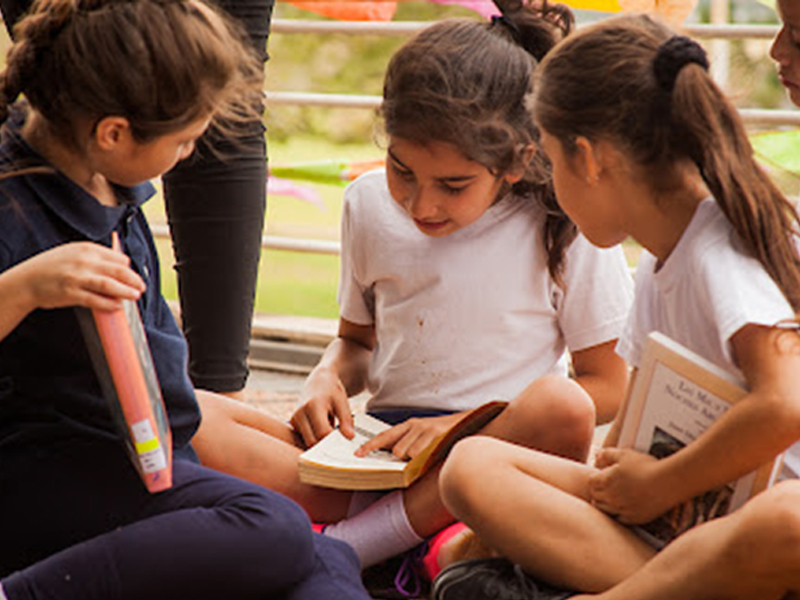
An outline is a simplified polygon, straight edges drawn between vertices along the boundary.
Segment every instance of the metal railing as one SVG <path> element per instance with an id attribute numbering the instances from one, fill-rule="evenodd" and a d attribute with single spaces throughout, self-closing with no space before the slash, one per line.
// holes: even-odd
<path id="1" fill-rule="evenodd" d="M 263 235 L 262 238 L 262 248 L 298 252 L 304 252 L 318 254 L 325 254 L 336 255 L 340 254 L 340 243 L 333 241 L 317 240 L 293 238 L 282 236 Z M 151 224 L 151 229 L 155 238 L 170 238 L 170 234 L 168 225 L 162 224 Z"/>
<path id="2" fill-rule="evenodd" d="M 303 34 L 338 34 L 404 36 L 412 34 L 432 24 L 426 21 L 358 22 L 280 19 L 274 19 L 272 26 L 272 33 Z M 756 39 L 772 39 L 778 31 L 778 25 L 725 24 L 727 25 L 689 24 L 684 27 L 684 31 L 688 34 L 699 39 L 737 39 L 741 38 Z"/>
<path id="3" fill-rule="evenodd" d="M 327 34 L 408 36 L 428 26 L 430 22 L 407 21 L 403 22 L 351 22 L 315 20 L 274 19 L 271 30 L 275 34 Z M 267 105 L 277 106 L 294 105 L 332 108 L 375 109 L 380 105 L 381 96 L 348 94 L 339 94 L 281 91 L 266 91 Z M 692 24 L 683 28 L 687 34 L 700 39 L 716 40 L 749 39 L 771 40 L 778 31 L 778 25 L 762 25 L 730 24 L 720 25 Z M 262 247 L 268 249 L 336 255 L 340 253 L 339 242 L 266 235 L 262 239 Z M 739 111 L 748 126 L 800 126 L 800 110 L 776 110 L 744 108 Z M 167 225 L 154 225 L 153 230 L 156 237 L 169 237 Z"/>

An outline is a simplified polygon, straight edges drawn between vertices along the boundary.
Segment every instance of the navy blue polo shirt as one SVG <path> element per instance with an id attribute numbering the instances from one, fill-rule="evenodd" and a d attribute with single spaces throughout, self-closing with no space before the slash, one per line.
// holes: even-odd
<path id="1" fill-rule="evenodd" d="M 140 206 L 155 193 L 150 182 L 131 188 L 116 187 L 120 205 L 113 207 L 105 206 L 62 174 L 53 172 L 16 175 L 0 181 L 0 273 L 49 248 L 73 241 L 90 241 L 110 246 L 112 231 L 118 231 L 124 252 L 130 257 L 132 266 L 146 282 L 147 288 L 138 303 L 171 424 L 176 457 L 191 457 L 189 442 L 200 422 L 200 413 L 187 372 L 187 348 L 185 340 L 160 292 L 160 276 L 155 244 Z M 0 343 L 0 450 L 20 449 L 95 439 L 118 439 L 80 328 L 76 308 L 35 310 Z M 49 165 L 28 146 L 19 133 L 22 119 L 16 118 L 7 123 L 0 138 L 0 172 L 16 171 L 25 167 Z"/>

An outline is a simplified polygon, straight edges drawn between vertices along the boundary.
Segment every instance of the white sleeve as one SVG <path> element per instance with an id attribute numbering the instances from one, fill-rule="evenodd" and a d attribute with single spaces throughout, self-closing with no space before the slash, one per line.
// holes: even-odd
<path id="1" fill-rule="evenodd" d="M 369 244 L 367 235 L 363 228 L 363 217 L 359 210 L 359 187 L 359 179 L 345 189 L 341 226 L 341 241 L 340 274 L 338 294 L 340 317 L 359 325 L 370 325 L 374 323 L 374 315 L 371 286 L 360 278 L 359 274 L 364 272 L 365 244 Z"/>
<path id="2" fill-rule="evenodd" d="M 643 351 L 643 341 L 646 335 L 643 330 L 648 323 L 643 323 L 644 315 L 653 314 L 652 305 L 655 288 L 651 281 L 656 263 L 655 257 L 642 248 L 636 269 L 634 284 L 634 295 L 635 301 L 632 306 L 624 328 L 616 349 L 617 353 L 630 365 L 638 368 Z"/>
<path id="3" fill-rule="evenodd" d="M 703 290 L 707 309 L 715 320 L 720 345 L 724 350 L 733 363 L 730 338 L 743 327 L 748 324 L 771 326 L 783 320 L 795 318 L 794 312 L 780 289 L 758 260 L 743 253 L 725 252 L 723 247 L 708 248 L 708 254 L 698 263 L 697 283 L 704 282 Z"/>
<path id="4" fill-rule="evenodd" d="M 588 348 L 619 338 L 621 334 L 633 300 L 633 282 L 621 246 L 605 249 L 597 248 L 579 234 L 570 246 L 566 254 L 566 263 L 563 277 L 565 289 L 557 291 L 557 306 L 560 326 L 568 347 L 572 352 Z"/>

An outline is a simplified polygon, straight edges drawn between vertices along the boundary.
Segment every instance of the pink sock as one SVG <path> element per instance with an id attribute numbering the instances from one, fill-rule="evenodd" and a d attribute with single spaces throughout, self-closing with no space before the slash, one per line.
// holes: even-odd
<path id="1" fill-rule="evenodd" d="M 464 531 L 467 527 L 464 523 L 456 522 L 437 533 L 428 541 L 429 549 L 422 561 L 425 576 L 431 581 L 436 577 L 441 570 L 438 560 L 438 556 L 442 546 L 454 537 Z"/>

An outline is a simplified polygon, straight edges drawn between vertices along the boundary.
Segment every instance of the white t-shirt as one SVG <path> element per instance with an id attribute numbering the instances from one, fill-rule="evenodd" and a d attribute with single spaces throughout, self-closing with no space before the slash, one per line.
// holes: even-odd
<path id="1" fill-rule="evenodd" d="M 541 235 L 544 212 L 535 201 L 509 195 L 495 204 L 476 222 L 441 239 L 422 234 L 389 194 L 384 169 L 362 175 L 346 189 L 342 225 L 342 266 L 339 292 L 340 316 L 358 325 L 375 325 L 377 339 L 367 384 L 372 396 L 367 408 L 414 408 L 465 410 L 491 399 L 512 399 L 538 376 L 567 373 L 565 350 L 578 351 L 618 338 L 632 300 L 632 283 L 621 249 L 598 250 L 579 235 L 567 251 L 564 278 L 566 293 L 550 279 Z"/>
<path id="2" fill-rule="evenodd" d="M 636 272 L 636 300 L 624 333 L 618 345 L 618 351 L 632 366 L 639 367 L 645 338 L 651 331 L 659 331 L 723 368 L 744 383 L 744 377 L 732 357 L 731 337 L 748 323 L 770 326 L 782 320 L 794 318 L 794 311 L 777 285 L 758 260 L 746 252 L 739 237 L 713 198 L 707 198 L 698 207 L 689 225 L 665 263 L 656 272 L 656 258 L 646 251 L 642 252 Z M 797 444 L 786 454 L 786 462 L 795 471 L 794 465 L 800 465 L 800 448 Z"/>

